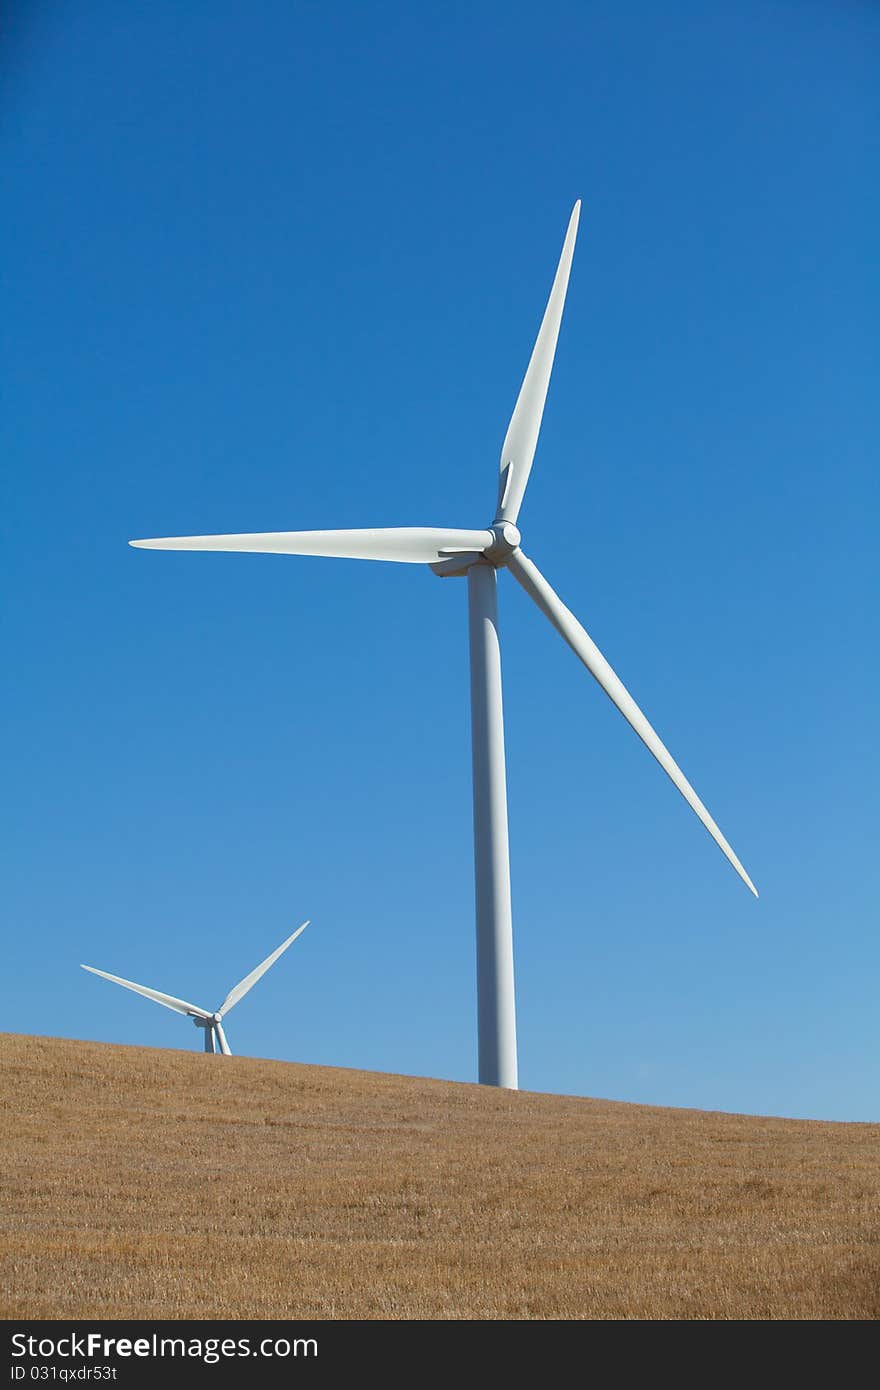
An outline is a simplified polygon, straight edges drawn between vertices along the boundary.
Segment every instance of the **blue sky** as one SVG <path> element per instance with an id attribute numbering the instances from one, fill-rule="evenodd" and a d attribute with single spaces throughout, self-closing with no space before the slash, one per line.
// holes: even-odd
<path id="1" fill-rule="evenodd" d="M 476 1070 L 466 589 L 415 567 L 312 559 L 133 552 L 130 536 L 387 524 L 485 526 L 493 515 L 499 452 L 575 197 L 585 202 L 557 361 L 521 525 L 526 548 L 611 661 L 715 816 L 762 893 L 755 902 L 634 735 L 510 577 L 500 581 L 521 1077 L 523 1087 L 662 1104 L 837 1119 L 878 1119 L 876 476 L 879 10 L 870 3 L 549 3 L 545 5 L 64 4 L 24 7 L 6 42 L 0 135 L 5 172 L 3 356 L 6 960 L 0 991 L 2 1029 L 177 1048 L 201 1041 L 182 1019 L 78 971 L 80 960 L 211 1006 L 306 916 L 314 923 L 228 1021 L 233 1050 L 283 1059 L 472 1080 Z"/>

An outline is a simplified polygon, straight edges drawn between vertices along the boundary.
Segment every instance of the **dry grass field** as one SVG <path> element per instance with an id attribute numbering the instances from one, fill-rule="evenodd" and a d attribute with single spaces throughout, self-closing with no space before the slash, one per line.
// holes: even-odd
<path id="1" fill-rule="evenodd" d="M 875 1318 L 880 1312 L 880 1126 L 792 1121 L 521 1093 L 391 1075 L 0 1034 L 2 1074 L 2 1317 L 173 1317 L 380 1319 Z"/>

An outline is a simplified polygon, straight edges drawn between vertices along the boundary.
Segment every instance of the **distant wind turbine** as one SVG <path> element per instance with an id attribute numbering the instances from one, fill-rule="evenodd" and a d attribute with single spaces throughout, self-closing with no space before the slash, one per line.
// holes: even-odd
<path id="1" fill-rule="evenodd" d="M 192 1019 L 196 1027 L 204 1030 L 204 1052 L 232 1055 L 222 1025 L 222 1019 L 247 993 L 305 929 L 310 922 L 306 921 L 274 951 L 242 980 L 231 989 L 218 1009 L 210 1011 L 185 1001 L 87 965 L 81 965 L 84 970 L 122 986 Z"/>
<path id="2" fill-rule="evenodd" d="M 513 952 L 501 675 L 496 572 L 506 568 L 547 617 L 660 764 L 754 896 L 758 892 L 728 842 L 638 706 L 586 632 L 520 547 L 521 535 L 516 524 L 535 454 L 568 283 L 580 211 L 580 201 L 574 206 L 546 309 L 502 447 L 496 516 L 489 529 L 396 528 L 195 536 L 130 541 L 132 546 L 151 549 L 257 552 L 395 561 L 429 565 L 439 577 L 468 576 L 477 950 L 479 1081 L 516 1089 L 517 1077 Z M 581 531 L 564 522 L 557 541 L 571 535 L 580 543 Z"/>

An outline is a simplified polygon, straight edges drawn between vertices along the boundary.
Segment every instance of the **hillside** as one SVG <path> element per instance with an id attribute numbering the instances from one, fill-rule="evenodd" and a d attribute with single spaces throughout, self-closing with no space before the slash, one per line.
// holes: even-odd
<path id="1" fill-rule="evenodd" d="M 632 1318 L 869 1318 L 880 1314 L 878 1125 L 790 1121 L 522 1093 L 392 1075 L 1 1034 L 4 1199 L 0 1225 L 3 1317 Z"/>

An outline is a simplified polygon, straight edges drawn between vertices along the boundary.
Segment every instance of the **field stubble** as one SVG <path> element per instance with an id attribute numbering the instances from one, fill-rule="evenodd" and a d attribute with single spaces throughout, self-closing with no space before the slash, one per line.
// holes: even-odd
<path id="1" fill-rule="evenodd" d="M 2 1316 L 6 1318 L 671 1318 L 875 1318 L 880 1312 L 878 1125 L 785 1120 L 532 1094 L 384 1074 L 2 1034 Z"/>

